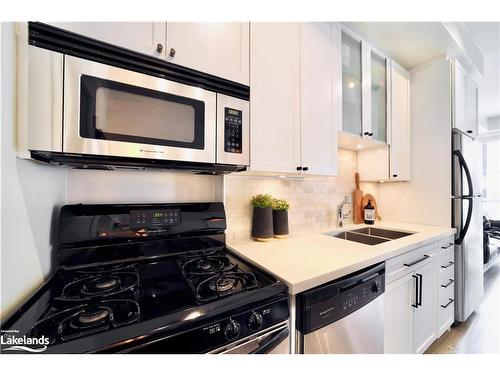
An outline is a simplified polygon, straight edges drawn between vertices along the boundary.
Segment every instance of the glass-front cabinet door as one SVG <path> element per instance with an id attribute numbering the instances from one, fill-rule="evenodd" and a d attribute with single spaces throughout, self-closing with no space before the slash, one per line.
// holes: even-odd
<path id="1" fill-rule="evenodd" d="M 387 139 L 387 59 L 370 49 L 370 55 L 371 99 L 371 121 L 370 138 L 386 143 Z"/>
<path id="2" fill-rule="evenodd" d="M 342 131 L 358 135 L 362 135 L 362 46 L 361 41 L 356 39 L 344 31 L 342 31 L 342 111 L 343 122 Z"/>

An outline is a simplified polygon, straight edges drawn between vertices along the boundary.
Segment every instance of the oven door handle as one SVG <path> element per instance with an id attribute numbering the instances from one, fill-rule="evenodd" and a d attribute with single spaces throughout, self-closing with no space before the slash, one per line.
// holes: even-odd
<path id="1" fill-rule="evenodd" d="M 248 354 L 265 354 L 270 352 L 274 349 L 289 336 L 289 330 L 286 326 L 283 330 L 277 331 L 271 335 L 265 340 L 261 344 L 258 348 Z"/>

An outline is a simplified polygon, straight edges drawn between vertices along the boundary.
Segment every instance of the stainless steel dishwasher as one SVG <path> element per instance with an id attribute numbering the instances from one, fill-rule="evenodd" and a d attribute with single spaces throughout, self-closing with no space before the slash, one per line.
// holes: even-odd
<path id="1" fill-rule="evenodd" d="M 333 353 L 346 354 L 362 354 L 383 353 L 384 345 L 384 307 L 385 263 L 380 263 L 302 293 L 297 296 L 297 321 L 296 328 L 297 352 L 305 354 Z"/>

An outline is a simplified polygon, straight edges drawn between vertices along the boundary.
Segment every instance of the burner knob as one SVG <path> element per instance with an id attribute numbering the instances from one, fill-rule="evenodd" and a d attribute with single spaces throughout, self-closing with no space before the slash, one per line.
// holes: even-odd
<path id="1" fill-rule="evenodd" d="M 257 312 L 253 311 L 249 318 L 248 319 L 248 326 L 251 331 L 256 331 L 261 329 L 263 325 L 263 318 L 261 314 Z"/>
<path id="2" fill-rule="evenodd" d="M 237 322 L 231 319 L 225 328 L 224 331 L 225 338 L 228 340 L 233 340 L 239 337 L 240 333 L 240 324 Z"/>
<path id="3" fill-rule="evenodd" d="M 372 283 L 371 287 L 371 291 L 374 293 L 377 293 L 379 291 L 379 287 L 378 287 L 377 283 Z"/>

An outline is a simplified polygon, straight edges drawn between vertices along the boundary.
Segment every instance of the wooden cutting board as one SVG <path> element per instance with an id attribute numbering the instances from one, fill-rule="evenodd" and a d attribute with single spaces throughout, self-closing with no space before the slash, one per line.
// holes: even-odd
<path id="1" fill-rule="evenodd" d="M 360 190 L 360 186 L 359 173 L 355 173 L 355 176 L 356 190 L 353 191 L 353 219 L 355 224 L 360 224 L 364 222 L 364 217 L 362 208 L 362 204 L 363 192 Z"/>
<path id="2" fill-rule="evenodd" d="M 382 220 L 379 214 L 379 212 L 376 201 L 373 195 L 369 194 L 364 194 L 366 195 L 363 195 L 361 204 L 363 215 L 363 220 L 364 218 L 364 208 L 368 203 L 369 199 L 370 200 L 372 205 L 375 209 L 375 213 L 376 219 L 378 219 L 380 221 Z"/>

